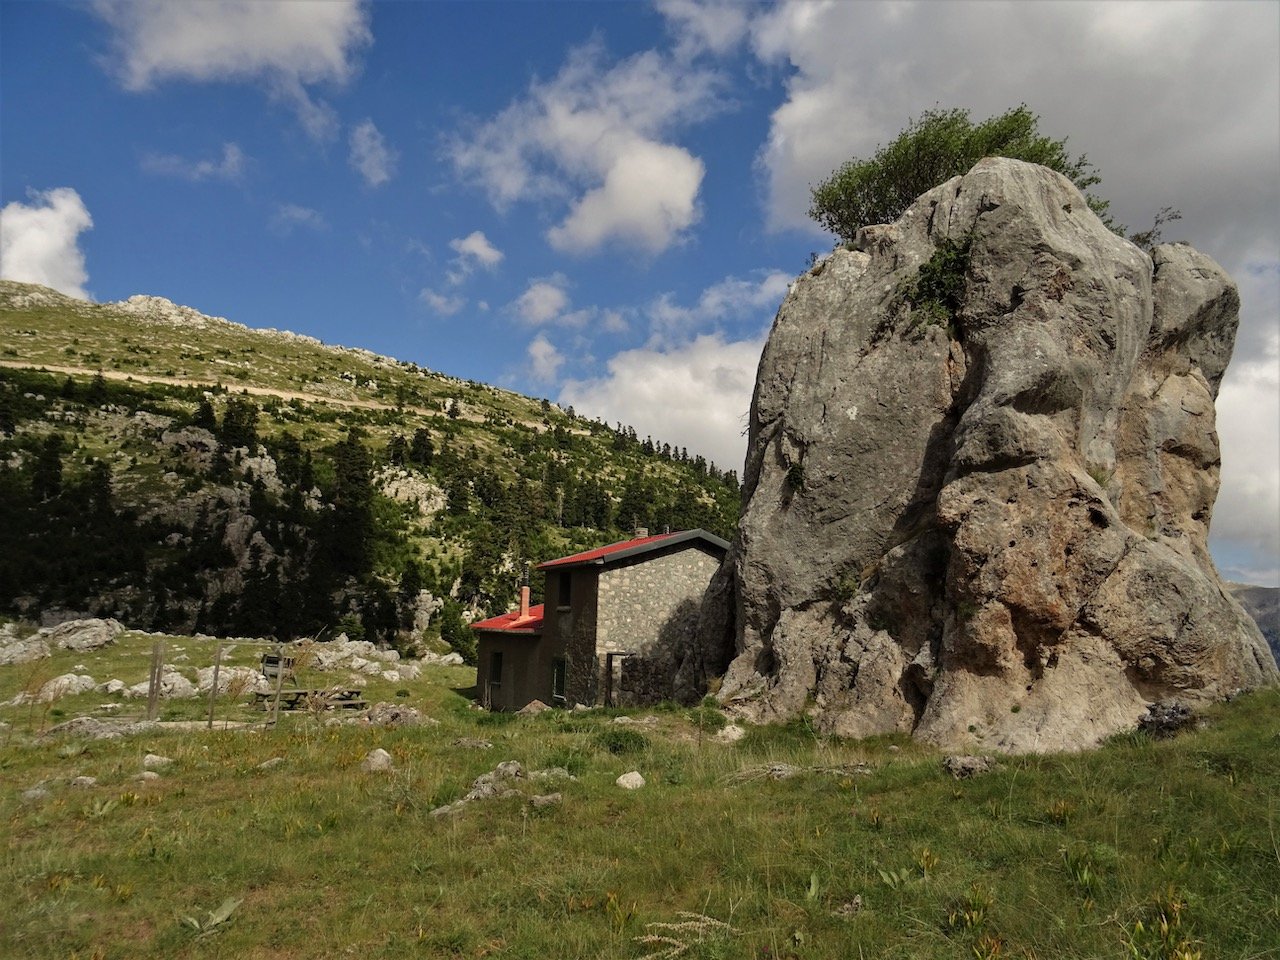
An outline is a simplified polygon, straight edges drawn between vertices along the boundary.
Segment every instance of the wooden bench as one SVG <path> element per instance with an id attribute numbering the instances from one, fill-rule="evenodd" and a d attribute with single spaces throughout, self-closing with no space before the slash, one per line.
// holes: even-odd
<path id="1" fill-rule="evenodd" d="M 264 653 L 261 657 L 261 672 L 267 680 L 275 682 L 278 678 L 296 683 L 295 664 L 295 658 L 271 653 Z"/>
<path id="2" fill-rule="evenodd" d="M 363 710 L 368 708 L 368 703 L 362 697 L 362 689 L 286 689 L 279 692 L 280 709 L 289 711 L 308 709 L 319 706 L 323 709 L 346 709 Z M 275 692 L 256 692 L 254 705 L 263 710 L 270 710 L 276 696 Z"/>

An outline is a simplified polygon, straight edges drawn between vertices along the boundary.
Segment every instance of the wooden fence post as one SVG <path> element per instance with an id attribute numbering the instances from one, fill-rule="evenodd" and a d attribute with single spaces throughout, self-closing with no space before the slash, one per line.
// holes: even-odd
<path id="1" fill-rule="evenodd" d="M 276 648 L 278 663 L 275 694 L 272 724 L 274 727 L 278 725 L 279 712 L 284 670 L 284 650 L 283 643 Z"/>
<path id="2" fill-rule="evenodd" d="M 214 719 L 216 698 L 218 694 L 219 677 L 221 660 L 223 651 L 223 643 L 220 641 L 217 645 L 215 655 L 215 661 L 210 694 L 209 710 L 208 729 L 212 730 Z"/>
<path id="3" fill-rule="evenodd" d="M 155 720 L 158 710 L 158 706 L 164 657 L 164 643 L 158 640 L 154 642 L 149 681 L 148 694 L 147 719 L 151 721 Z"/>

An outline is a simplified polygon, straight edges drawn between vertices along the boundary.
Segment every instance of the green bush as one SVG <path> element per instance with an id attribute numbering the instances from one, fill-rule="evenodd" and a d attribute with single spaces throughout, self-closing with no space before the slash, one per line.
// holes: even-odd
<path id="1" fill-rule="evenodd" d="M 713 698 L 708 697 L 696 707 L 688 711 L 688 718 L 690 722 L 701 730 L 714 733 L 724 728 L 728 723 L 728 719 Z"/>
<path id="2" fill-rule="evenodd" d="M 965 109 L 931 110 L 910 121 L 904 131 L 888 145 L 879 147 L 871 159 L 852 158 L 834 171 L 829 178 L 813 188 L 809 215 L 843 241 L 851 241 L 861 226 L 894 222 L 920 195 L 951 178 L 966 173 L 978 160 L 990 156 L 1010 157 L 1047 166 L 1067 176 L 1083 192 L 1100 181 L 1084 154 L 1072 160 L 1066 149 L 1066 139 L 1055 140 L 1038 132 L 1039 119 L 1024 103 L 999 116 L 974 124 Z M 1106 214 L 1107 202 L 1088 196 L 1089 206 L 1111 226 Z"/>
<path id="3" fill-rule="evenodd" d="M 597 745 L 612 754 L 620 756 L 641 753 L 648 749 L 649 741 L 645 736 L 637 731 L 624 728 L 611 728 L 599 732 L 595 739 Z"/>

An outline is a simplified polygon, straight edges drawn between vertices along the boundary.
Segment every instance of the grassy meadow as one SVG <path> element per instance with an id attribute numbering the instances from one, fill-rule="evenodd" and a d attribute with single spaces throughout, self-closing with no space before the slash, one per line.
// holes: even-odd
<path id="1" fill-rule="evenodd" d="M 1165 741 L 1122 735 L 1094 753 L 1002 759 L 996 772 L 958 782 L 943 771 L 938 753 L 902 738 L 852 742 L 823 739 L 805 724 L 752 729 L 735 745 L 712 740 L 725 718 L 712 708 L 634 711 L 620 724 L 617 710 L 492 716 L 470 707 L 471 669 L 430 666 L 412 683 L 366 682 L 366 697 L 411 705 L 438 722 L 413 728 L 333 726 L 306 712 L 285 714 L 278 727 L 204 731 L 157 730 L 100 742 L 38 735 L 50 725 L 115 698 L 87 694 L 46 705 L 0 707 L 1 956 L 8 958 L 298 958 L 343 957 L 660 958 L 1262 958 L 1280 955 L 1280 690 L 1251 694 L 1211 710 L 1202 729 Z M 80 663 L 96 678 L 145 679 L 152 638 L 130 634 L 113 648 L 0 669 L 0 699 Z M 430 811 L 463 796 L 474 778 L 509 759 L 530 771 L 563 766 L 572 781 L 515 781 L 519 796 L 473 802 L 443 818 Z M 212 661 L 212 642 L 174 637 L 167 648 L 189 672 Z M 164 702 L 161 719 L 199 719 L 208 701 Z M 263 720 L 238 696 L 217 703 L 218 719 Z M 148 751 L 174 759 L 158 781 L 136 781 Z M 394 773 L 363 773 L 360 761 L 377 746 L 392 754 Z M 640 770 L 648 784 L 632 793 L 613 784 L 629 770 Z M 259 649 L 242 645 L 229 661 L 255 663 Z M 145 701 L 128 700 L 115 716 L 140 715 Z M 534 806 L 532 795 L 560 792 L 558 805 Z M 768 768 L 781 763 L 802 769 L 777 781 Z M 462 737 L 489 740 L 490 750 L 456 744 Z M 77 775 L 98 778 L 91 788 L 70 785 Z M 23 797 L 41 783 L 48 796 Z"/>

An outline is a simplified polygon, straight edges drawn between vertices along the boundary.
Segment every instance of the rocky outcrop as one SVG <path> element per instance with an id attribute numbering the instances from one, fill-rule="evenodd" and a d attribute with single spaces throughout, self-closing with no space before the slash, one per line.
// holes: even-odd
<path id="1" fill-rule="evenodd" d="M 72 650 L 78 652 L 88 652 L 113 644 L 125 628 L 121 623 L 113 619 L 90 618 L 65 622 L 51 629 L 41 631 L 40 635 L 52 648 Z"/>
<path id="2" fill-rule="evenodd" d="M 1017 751 L 1076 749 L 1134 725 L 1155 700 L 1202 701 L 1275 680 L 1277 668 L 1254 625 L 1222 586 L 1206 548 L 1219 465 L 1213 402 L 1234 342 L 1239 297 L 1232 282 L 1210 259 L 1185 246 L 1160 246 L 1151 256 L 1107 230 L 1068 180 L 1040 166 L 989 158 L 921 197 L 897 223 L 863 229 L 852 249 L 839 249 L 797 281 L 778 313 L 761 361 L 751 412 L 742 519 L 733 550 L 704 600 L 698 643 L 680 668 L 686 692 L 724 671 L 718 698 L 734 713 L 755 720 L 783 720 L 808 710 L 825 731 L 850 737 L 901 730 L 946 747 Z"/>

